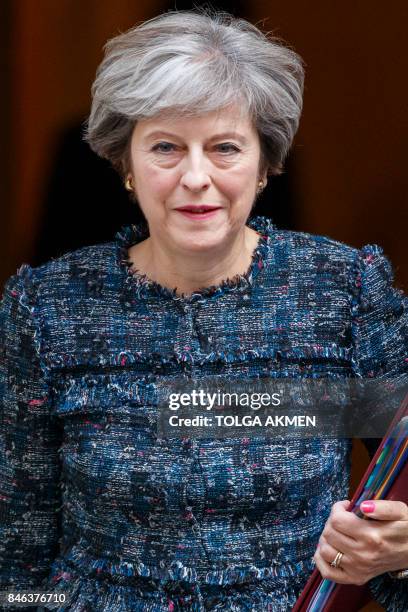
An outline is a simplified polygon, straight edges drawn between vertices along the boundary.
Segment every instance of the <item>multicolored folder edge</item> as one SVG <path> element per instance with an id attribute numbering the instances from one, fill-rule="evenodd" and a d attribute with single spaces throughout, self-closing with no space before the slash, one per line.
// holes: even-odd
<path id="1" fill-rule="evenodd" d="M 367 518 L 359 509 L 360 504 L 365 500 L 386 499 L 400 500 L 408 504 L 408 393 L 404 399 L 362 479 L 352 499 L 348 510 L 354 513 L 361 518 Z M 348 612 L 353 612 L 369 601 L 370 597 L 367 586 L 342 585 L 323 578 L 315 568 L 292 612 L 339 612 L 347 608 Z"/>

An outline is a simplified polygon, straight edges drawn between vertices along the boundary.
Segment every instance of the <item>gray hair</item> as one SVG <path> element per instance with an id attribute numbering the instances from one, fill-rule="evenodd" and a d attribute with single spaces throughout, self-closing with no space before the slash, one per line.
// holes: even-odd
<path id="1" fill-rule="evenodd" d="M 92 107 L 86 126 L 84 138 L 98 155 L 109 160 L 123 177 L 128 170 L 130 138 L 136 121 L 164 113 L 176 116 L 196 116 L 238 103 L 242 111 L 249 114 L 260 137 L 262 166 L 272 174 L 279 173 L 297 130 L 301 112 L 304 74 L 301 58 L 278 39 L 261 31 L 253 24 L 224 12 L 200 8 L 195 10 L 167 12 L 142 23 L 111 39 L 105 44 L 105 57 L 98 68 L 92 88 Z"/>

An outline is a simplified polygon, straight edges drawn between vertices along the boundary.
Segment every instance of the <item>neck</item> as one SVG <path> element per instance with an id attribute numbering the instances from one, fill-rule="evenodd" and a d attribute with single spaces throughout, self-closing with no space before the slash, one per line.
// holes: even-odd
<path id="1" fill-rule="evenodd" d="M 246 225 L 232 243 L 224 246 L 216 251 L 207 252 L 203 254 L 202 252 L 185 253 L 174 251 L 170 252 L 164 247 L 163 242 L 152 236 L 130 248 L 129 256 L 135 268 L 150 279 L 169 289 L 177 288 L 177 294 L 188 295 L 197 290 L 213 285 L 217 285 L 227 278 L 247 272 L 251 262 L 253 252 L 259 242 L 259 234 Z"/>

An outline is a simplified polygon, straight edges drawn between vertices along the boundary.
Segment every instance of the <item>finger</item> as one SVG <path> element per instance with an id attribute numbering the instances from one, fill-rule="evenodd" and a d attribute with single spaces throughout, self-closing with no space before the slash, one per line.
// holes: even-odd
<path id="1" fill-rule="evenodd" d="M 343 552 L 348 553 L 358 548 L 357 540 L 353 538 L 338 531 L 331 526 L 331 523 L 327 523 L 322 533 L 319 542 L 321 545 L 323 540 L 327 541 L 333 548 Z"/>
<path id="2" fill-rule="evenodd" d="M 323 560 L 329 565 L 334 561 L 336 557 L 339 552 L 343 552 L 342 549 L 337 548 L 331 545 L 325 538 L 321 537 L 319 541 L 319 545 L 318 550 Z M 348 562 L 347 555 L 343 553 L 339 567 L 339 568 L 344 570 L 351 565 Z"/>
<path id="3" fill-rule="evenodd" d="M 360 509 L 364 515 L 370 518 L 378 520 L 386 520 L 390 521 L 395 520 L 404 520 L 408 521 L 408 505 L 400 501 L 380 500 L 368 500 L 360 503 Z"/>
<path id="4" fill-rule="evenodd" d="M 346 502 L 338 502 L 333 504 L 331 512 L 325 528 L 332 529 L 347 538 L 351 538 L 355 541 L 361 537 L 361 530 L 366 528 L 365 520 L 357 516 L 352 512 L 347 511 L 348 506 Z"/>
<path id="5" fill-rule="evenodd" d="M 340 500 L 342 501 L 335 502 L 332 506 L 332 512 L 338 510 L 343 510 L 347 511 L 350 505 L 350 500 Z"/>
<path id="6" fill-rule="evenodd" d="M 359 577 L 352 576 L 343 569 L 331 567 L 323 558 L 320 553 L 320 546 L 316 551 L 314 557 L 315 564 L 321 575 L 324 579 L 332 580 L 337 583 L 342 584 L 358 584 Z"/>

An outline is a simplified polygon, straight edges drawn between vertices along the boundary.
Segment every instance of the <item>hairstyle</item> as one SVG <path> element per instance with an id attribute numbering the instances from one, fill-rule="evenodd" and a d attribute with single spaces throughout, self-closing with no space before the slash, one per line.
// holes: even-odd
<path id="1" fill-rule="evenodd" d="M 200 8 L 187 11 L 170 11 L 148 20 L 109 40 L 105 46 L 105 56 L 98 68 L 92 88 L 92 107 L 86 126 L 84 138 L 98 155 L 109 160 L 123 178 L 129 170 L 129 144 L 134 125 L 138 120 L 153 117 L 162 113 L 178 116 L 196 116 L 238 103 L 241 111 L 249 114 L 258 132 L 261 146 L 261 166 L 271 174 L 279 174 L 297 129 L 301 112 L 304 74 L 301 57 L 279 40 L 245 20 L 223 12 Z"/>

